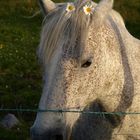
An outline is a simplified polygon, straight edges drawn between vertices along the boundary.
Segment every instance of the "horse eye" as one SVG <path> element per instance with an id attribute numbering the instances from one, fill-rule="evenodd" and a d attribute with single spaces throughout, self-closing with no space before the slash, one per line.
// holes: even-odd
<path id="1" fill-rule="evenodd" d="M 92 63 L 91 59 L 90 59 L 86 61 L 81 65 L 82 68 L 86 68 L 90 66 Z"/>

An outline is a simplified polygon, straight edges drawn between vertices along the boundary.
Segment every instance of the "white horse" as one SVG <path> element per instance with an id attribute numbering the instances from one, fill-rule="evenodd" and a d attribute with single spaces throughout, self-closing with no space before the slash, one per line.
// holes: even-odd
<path id="1" fill-rule="evenodd" d="M 112 10 L 113 0 L 101 0 L 98 5 L 90 0 L 79 0 L 73 3 L 68 3 L 56 4 L 50 0 L 40 0 L 40 4 L 45 15 L 44 25 L 42 31 L 38 54 L 44 68 L 44 87 L 42 96 L 39 105 L 39 109 L 71 109 L 69 108 L 79 109 L 87 111 L 106 112 L 140 112 L 140 41 L 130 35 L 125 26 L 122 18 L 116 11 Z M 94 115 L 73 113 L 68 113 L 38 112 L 35 122 L 31 129 L 32 139 L 35 140 L 101 140 L 140 140 L 140 115 L 120 115 L 110 114 L 102 116 L 98 115 Z"/>

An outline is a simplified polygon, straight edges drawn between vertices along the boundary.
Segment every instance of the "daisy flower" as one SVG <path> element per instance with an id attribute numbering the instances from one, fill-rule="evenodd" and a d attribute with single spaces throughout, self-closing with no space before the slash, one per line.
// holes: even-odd
<path id="1" fill-rule="evenodd" d="M 91 15 L 93 13 L 94 9 L 95 8 L 91 5 L 85 5 L 83 8 L 84 13 L 87 15 Z"/>
<path id="2" fill-rule="evenodd" d="M 68 3 L 66 9 L 67 12 L 71 12 L 75 10 L 75 7 L 73 3 Z"/>

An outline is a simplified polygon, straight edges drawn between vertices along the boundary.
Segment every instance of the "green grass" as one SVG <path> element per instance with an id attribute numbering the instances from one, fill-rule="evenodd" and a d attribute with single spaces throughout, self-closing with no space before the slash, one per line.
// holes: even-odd
<path id="1" fill-rule="evenodd" d="M 10 107 L 14 107 L 16 106 L 23 105 L 23 108 L 27 106 L 26 102 L 24 105 L 23 101 L 26 97 L 27 95 L 29 99 L 33 99 L 32 104 L 28 102 L 31 107 L 37 107 L 33 105 L 35 97 L 36 100 L 36 96 L 41 89 L 41 84 L 40 82 L 41 78 L 38 66 L 36 55 L 36 49 L 38 45 L 39 41 L 39 34 L 42 20 L 40 16 L 38 16 L 32 19 L 29 19 L 22 17 L 28 14 L 29 15 L 33 14 L 33 10 L 27 9 L 22 5 L 22 8 L 17 10 L 12 10 L 7 7 L 2 7 L 1 5 L 0 18 L 0 90 L 1 94 L 0 103 L 3 107 L 7 107 L 10 105 Z M 11 102 L 9 102 L 9 105 L 5 101 L 6 97 L 8 101 L 9 99 L 7 98 L 11 98 Z M 32 98 L 28 96 L 32 96 L 33 98 Z M 21 101 L 20 98 L 23 98 Z M 6 96 L 8 95 L 9 97 Z"/>
<path id="2" fill-rule="evenodd" d="M 115 4 L 114 8 L 118 11 L 119 11 L 122 16 L 123 17 L 126 24 L 126 26 L 129 32 L 135 37 L 139 39 L 140 39 L 140 1 L 138 0 L 132 0 L 134 1 L 130 0 L 115 0 Z"/>
<path id="3" fill-rule="evenodd" d="M 39 100 L 42 87 L 41 86 L 41 76 L 36 55 L 36 49 L 38 45 L 39 41 L 40 29 L 41 31 L 42 18 L 40 15 L 30 19 L 25 18 L 24 16 L 31 16 L 34 12 L 38 11 L 36 4 L 33 8 L 33 4 L 30 8 L 24 1 L 19 3 L 15 1 L 15 5 L 11 5 L 11 1 L 7 2 L 3 1 L 0 1 L 0 107 L 7 108 L 37 108 Z M 26 140 L 29 136 L 29 127 L 31 123 L 27 125 L 25 121 L 29 122 L 34 120 L 35 114 L 33 113 L 16 113 L 15 111 L 16 116 L 22 121 L 22 125 L 17 127 L 20 127 L 20 131 L 15 128 L 11 130 L 4 129 L 0 126 L 0 139 L 5 140 Z M 1 118 L 7 113 L 0 113 Z"/>
<path id="4" fill-rule="evenodd" d="M 21 121 L 21 123 L 17 126 L 11 129 L 7 129 L 0 126 L 0 139 L 3 140 L 30 140 L 29 137 L 30 134 L 28 133 L 30 132 L 29 129 L 29 123 L 28 125 L 25 121 Z"/>
<path id="5" fill-rule="evenodd" d="M 36 51 L 39 41 L 39 37 L 41 28 L 42 20 L 42 16 L 38 15 L 30 19 L 24 17 L 29 16 L 33 14 L 39 10 L 37 5 L 36 0 L 1 0 L 0 3 L 0 107 L 7 108 L 37 108 L 42 88 L 41 75 L 36 55 Z M 139 0 L 115 0 L 115 9 L 120 12 L 124 19 L 125 19 L 126 25 L 131 34 L 140 39 L 140 4 Z M 29 129 L 35 117 L 35 113 L 20 113 L 14 112 L 18 118 L 21 122 L 20 125 L 11 130 L 0 127 L 0 140 L 29 140 Z M 0 120 L 5 114 L 7 113 L 0 113 Z"/>

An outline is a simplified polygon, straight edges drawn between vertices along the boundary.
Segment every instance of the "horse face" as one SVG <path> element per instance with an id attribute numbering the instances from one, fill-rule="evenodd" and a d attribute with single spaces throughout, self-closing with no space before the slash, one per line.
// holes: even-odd
<path id="1" fill-rule="evenodd" d="M 101 106 L 107 106 L 107 111 L 113 111 L 118 105 L 118 101 L 120 98 L 120 93 L 122 89 L 123 79 L 123 73 L 119 50 L 118 47 L 118 42 L 115 33 L 110 24 L 108 20 L 101 21 L 99 26 L 97 22 L 90 23 L 85 28 L 86 21 L 78 17 L 81 15 L 75 16 L 80 22 L 72 19 L 71 23 L 68 18 L 62 25 L 57 23 L 60 20 L 57 20 L 57 16 L 51 19 L 51 15 L 49 15 L 48 20 L 45 25 L 42 33 L 42 37 L 40 45 L 40 57 L 43 57 L 45 68 L 45 72 L 44 79 L 45 79 L 42 97 L 41 97 L 39 105 L 39 109 L 48 109 L 57 110 L 64 109 L 68 110 L 73 109 L 84 109 L 93 102 L 100 99 L 100 102 L 96 109 L 95 107 L 89 111 L 106 111 L 106 107 Z M 78 113 L 70 113 L 48 112 L 38 112 L 35 122 L 31 129 L 32 136 L 33 140 L 41 140 L 46 139 L 50 140 L 65 139 L 69 139 L 74 125 L 78 119 L 80 117 Z M 74 26 L 78 28 L 78 30 L 73 30 Z M 65 24 L 65 22 L 70 23 L 71 24 Z M 56 23 L 53 27 L 52 26 L 53 23 Z M 53 49 L 53 53 L 49 50 Z M 49 54 L 49 58 L 45 57 Z M 46 52 L 46 46 L 48 47 Z M 59 10 L 57 14 L 59 15 Z M 84 22 L 85 24 L 80 24 Z M 101 105 L 103 101 L 103 105 Z M 88 17 L 83 18 L 85 19 Z M 51 31 L 49 30 L 54 29 Z"/>
<path id="2" fill-rule="evenodd" d="M 89 104 L 97 99 L 99 99 L 104 102 L 104 104 L 108 107 L 110 111 L 113 111 L 116 106 L 118 105 L 119 95 L 122 89 L 123 78 L 122 80 L 123 74 L 122 67 L 120 61 L 119 54 L 119 50 L 114 51 L 117 47 L 117 43 L 114 37 L 113 31 L 110 31 L 110 27 L 104 26 L 94 32 L 95 30 L 92 25 L 89 29 L 88 35 L 85 43 L 86 45 L 83 51 L 82 55 L 79 60 L 77 54 L 71 55 L 72 50 L 65 50 L 66 46 L 61 50 L 57 50 L 50 61 L 50 64 L 47 69 L 46 73 L 43 93 L 40 101 L 39 108 L 42 109 L 57 109 L 55 110 L 64 109 L 84 109 Z M 43 112 L 38 112 L 36 120 L 32 129 L 32 133 L 39 136 L 47 138 L 51 140 L 52 139 L 48 137 L 56 137 L 55 140 L 61 137 L 68 138 L 71 133 L 72 128 L 75 123 L 79 117 L 79 114 L 69 113 L 44 112 Z M 111 96 L 113 92 L 113 97 Z"/>

